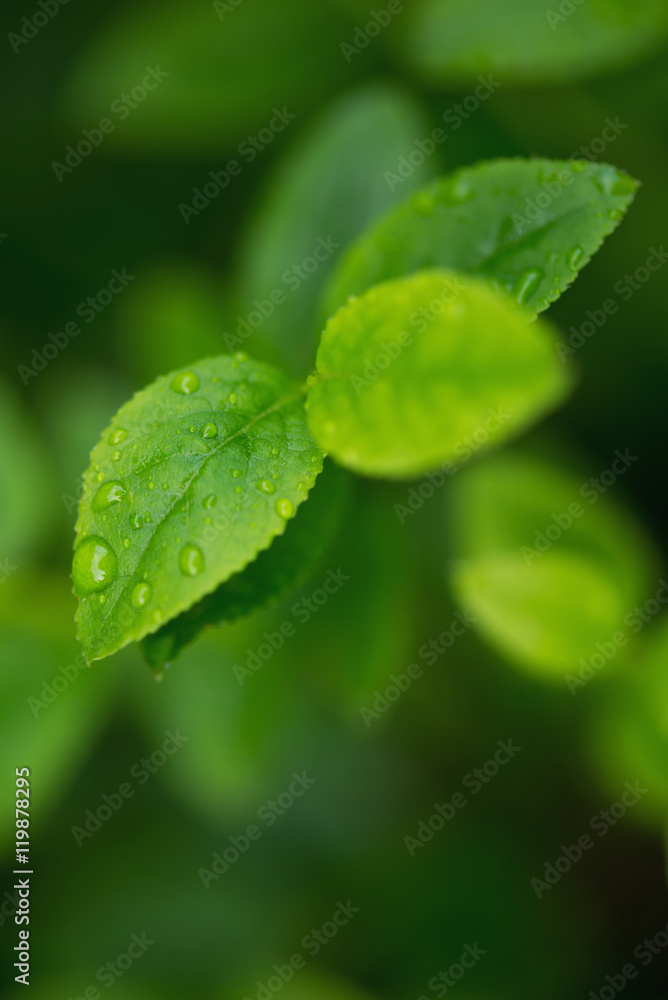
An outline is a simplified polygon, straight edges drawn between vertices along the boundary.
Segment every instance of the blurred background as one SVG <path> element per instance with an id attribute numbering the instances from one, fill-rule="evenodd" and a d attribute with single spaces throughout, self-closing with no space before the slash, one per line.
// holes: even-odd
<path id="1" fill-rule="evenodd" d="M 399 0 L 369 8 L 368 0 L 171 0 L 108 4 L 5 0 L 2 122 L 0 480 L 1 843 L 8 870 L 13 866 L 14 768 L 32 768 L 32 996 L 46 1000 L 102 996 L 112 987 L 127 1000 L 178 998 L 324 1000 L 437 997 L 454 988 L 460 1000 L 598 997 L 666 998 L 667 913 L 663 838 L 668 792 L 668 585 L 664 584 L 668 343 L 665 336 L 665 275 L 645 266 L 668 232 L 667 6 L 663 0 L 566 0 L 546 9 L 545 0 Z M 322 288 L 346 245 L 375 218 L 441 172 L 488 158 L 538 155 L 566 159 L 573 155 L 615 163 L 643 182 L 628 217 L 549 315 L 561 329 L 580 381 L 569 405 L 514 446 L 472 459 L 425 500 L 418 483 L 389 485 L 344 477 L 317 569 L 302 589 L 277 608 L 199 638 L 157 683 L 134 647 L 85 669 L 76 639 L 69 569 L 80 479 L 93 446 L 120 403 L 157 375 L 211 354 L 242 349 L 304 376 L 313 367 Z M 12 875 L 8 874 L 0 911 L 2 998 L 15 992 Z M 323 605 L 315 596 L 329 571 L 350 577 Z M 267 641 L 287 621 L 295 632 L 277 651 Z M 267 317 L 257 311 L 277 288 L 286 300 Z M 568 530 L 563 515 L 574 501 L 585 511 Z M 320 240 L 332 249 L 315 270 L 310 262 Z M 578 861 L 572 847 L 586 833 L 593 842 Z"/>

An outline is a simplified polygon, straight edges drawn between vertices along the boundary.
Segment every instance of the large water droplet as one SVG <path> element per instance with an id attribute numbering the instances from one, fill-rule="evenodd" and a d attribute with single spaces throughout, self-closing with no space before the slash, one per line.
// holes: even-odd
<path id="1" fill-rule="evenodd" d="M 193 577 L 203 572 L 205 568 L 205 561 L 204 556 L 200 548 L 196 545 L 192 543 L 188 543 L 182 549 L 179 555 L 179 567 L 183 575 Z"/>
<path id="2" fill-rule="evenodd" d="M 109 481 L 100 487 L 97 491 L 92 502 L 92 509 L 97 512 L 106 511 L 112 505 L 116 503 L 120 503 L 123 497 L 127 493 L 125 489 L 119 481 Z"/>
<path id="3" fill-rule="evenodd" d="M 131 604 L 137 609 L 144 608 L 150 601 L 152 594 L 152 589 L 151 585 L 145 582 L 141 582 L 134 587 L 131 596 Z"/>
<path id="4" fill-rule="evenodd" d="M 107 442 L 111 445 L 115 445 L 120 443 L 126 439 L 128 432 L 123 428 L 119 428 L 113 432 Z"/>
<path id="5" fill-rule="evenodd" d="M 216 425 L 212 423 L 208 423 L 203 425 L 200 431 L 201 436 L 206 439 L 207 438 L 215 438 L 218 434 L 218 429 Z"/>
<path id="6" fill-rule="evenodd" d="M 532 268 L 522 273 L 518 279 L 513 289 L 513 294 L 519 304 L 525 305 L 535 293 L 544 277 L 544 271 L 539 268 Z"/>
<path id="7" fill-rule="evenodd" d="M 170 388 L 176 392 L 187 395 L 194 393 L 200 388 L 200 383 L 198 377 L 194 372 L 189 371 L 180 374 L 175 377 L 170 384 Z"/>
<path id="8" fill-rule="evenodd" d="M 81 595 L 103 590 L 107 587 L 116 579 L 118 570 L 116 553 L 102 537 L 92 535 L 85 538 L 76 549 L 74 553 L 72 575 L 75 591 Z"/>
<path id="9" fill-rule="evenodd" d="M 216 505 L 217 501 L 217 495 L 211 494 L 204 498 L 202 502 L 202 506 L 206 509 L 212 509 Z"/>
<path id="10" fill-rule="evenodd" d="M 274 483 L 269 480 L 264 479 L 255 483 L 258 490 L 267 494 L 273 494 L 275 491 L 275 487 Z"/>
<path id="11" fill-rule="evenodd" d="M 576 246 L 569 250 L 566 259 L 568 267 L 575 270 L 583 259 L 585 255 L 583 250 L 580 246 Z"/>
<path id="12" fill-rule="evenodd" d="M 277 513 L 281 518 L 288 519 L 292 517 L 294 513 L 294 504 L 288 499 L 280 499 L 276 501 L 275 508 Z"/>

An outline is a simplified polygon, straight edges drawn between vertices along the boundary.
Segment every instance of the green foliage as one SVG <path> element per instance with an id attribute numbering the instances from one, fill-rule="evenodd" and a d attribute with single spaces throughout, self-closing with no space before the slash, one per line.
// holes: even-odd
<path id="1" fill-rule="evenodd" d="M 329 37 L 340 37 L 347 29 L 347 22 L 327 0 L 316 7 L 303 0 L 287 0 L 279 7 L 271 0 L 252 0 L 220 18 L 212 3 L 193 4 L 185 0 L 172 0 L 157 7 L 149 0 L 144 0 L 119 14 L 72 72 L 62 99 L 65 118 L 74 129 L 108 116 L 117 126 L 104 142 L 134 153 L 164 153 L 181 158 L 227 148 L 268 125 L 275 105 L 286 106 L 290 114 L 299 114 L 318 103 L 336 81 L 344 81 L 346 66 Z M 142 84 L 148 64 L 169 75 L 132 108 L 122 105 L 120 98 Z M 282 30 L 288 22 L 292 28 L 285 34 Z"/>
<path id="2" fill-rule="evenodd" d="M 307 404 L 309 419 L 318 443 L 343 464 L 359 473 L 396 478 L 420 474 L 457 459 L 471 437 L 481 430 L 486 420 L 496 419 L 497 432 L 490 440 L 500 441 L 525 427 L 563 399 L 570 382 L 555 353 L 556 340 L 546 324 L 529 324 L 525 312 L 480 281 L 436 270 L 385 283 L 350 301 L 328 323 L 316 358 L 320 381 L 312 388 Z"/>
<path id="3" fill-rule="evenodd" d="M 321 292 L 340 252 L 374 220 L 407 193 L 424 184 L 438 164 L 420 166 L 402 186 L 390 187 L 385 175 L 411 147 L 416 135 L 423 135 L 427 128 L 422 111 L 405 92 L 394 86 L 377 84 L 349 92 L 323 113 L 301 140 L 294 144 L 273 175 L 264 198 L 250 226 L 242 254 L 241 285 L 244 301 L 265 300 L 276 289 L 286 298 L 262 324 L 261 332 L 278 350 L 289 370 L 302 373 L 312 362 L 316 346 L 316 309 Z M 336 247 L 331 252 L 327 245 L 331 239 Z M 314 250 L 317 270 L 311 269 Z"/>
<path id="4" fill-rule="evenodd" d="M 383 281 L 424 269 L 437 267 L 488 276 L 537 313 L 547 308 L 567 287 L 618 224 L 633 198 L 638 183 L 612 166 L 575 161 L 531 160 L 498 160 L 467 167 L 439 179 L 389 213 L 357 241 L 344 258 L 326 293 L 329 315 L 351 295 L 356 295 Z"/>
<path id="5" fill-rule="evenodd" d="M 461 603 L 478 617 L 478 627 L 507 658 L 528 670 L 553 677 L 564 683 L 566 673 L 578 677 L 582 658 L 587 661 L 598 651 L 597 642 L 610 640 L 615 633 L 625 629 L 624 618 L 648 592 L 653 569 L 648 542 L 634 519 L 604 492 L 599 492 L 583 477 L 550 462 L 517 452 L 506 452 L 458 474 L 449 494 L 449 523 L 453 547 L 452 582 Z M 626 652 L 622 648 L 616 659 L 622 660 Z"/>
<path id="6" fill-rule="evenodd" d="M 191 370 L 163 376 L 124 405 L 92 453 L 80 509 L 73 566 L 74 587 L 80 598 L 78 618 L 80 637 L 89 660 L 109 655 L 131 640 L 139 640 L 204 597 L 255 558 L 285 527 L 313 484 L 323 461 L 313 442 L 304 417 L 303 392 L 276 370 L 238 355 L 200 361 Z"/>
<path id="7" fill-rule="evenodd" d="M 644 0 L 631 4 L 623 0 L 599 0 L 580 4 L 546 3 L 542 0 L 515 0 L 501 5 L 493 0 L 423 0 L 406 11 L 406 23 L 397 27 L 396 46 L 411 66 L 430 82 L 457 84 L 475 84 L 479 73 L 498 73 L 501 83 L 553 82 L 588 76 L 631 62 L 658 47 L 668 28 L 668 12 L 662 0 Z"/>
<path id="8" fill-rule="evenodd" d="M 337 523 L 341 485 L 333 474 L 287 535 L 272 546 L 309 492 L 322 465 L 322 450 L 353 471 L 375 477 L 406 478 L 450 465 L 475 451 L 517 435 L 562 401 L 571 386 L 567 368 L 558 360 L 554 335 L 547 323 L 529 321 L 565 288 L 623 216 L 637 183 L 610 166 L 540 161 L 500 161 L 472 168 L 435 182 L 378 223 L 354 245 L 325 297 L 331 307 L 348 300 L 328 321 L 317 354 L 317 373 L 300 389 L 279 371 L 240 354 L 209 359 L 162 377 L 122 407 L 91 456 L 78 522 L 73 567 L 80 637 L 89 660 L 107 656 L 134 640 L 143 640 L 145 658 L 158 671 L 206 626 L 231 622 L 278 600 L 307 575 Z M 314 140 L 296 184 L 283 184 L 269 213 L 266 255 L 260 254 L 261 228 L 254 254 L 258 274 L 271 275 L 284 248 L 301 249 L 314 219 L 330 221 L 348 234 L 360 226 L 353 209 L 339 214 L 340 190 L 362 192 L 360 168 L 353 160 L 338 160 L 328 178 L 333 203 L 321 210 L 315 177 L 345 136 L 363 132 L 364 111 L 375 105 L 381 120 L 397 125 L 386 147 L 374 151 L 377 169 L 405 125 L 411 108 L 381 90 L 346 102 Z M 552 556 L 529 578 L 496 558 L 493 546 L 458 579 L 464 592 L 486 602 L 483 617 L 509 642 L 529 614 L 571 580 L 599 582 L 568 558 Z M 215 324 L 215 293 L 208 287 L 199 313 L 188 315 L 199 294 L 190 280 L 179 272 L 163 312 L 156 308 L 156 287 L 130 294 L 130 308 L 147 309 L 149 329 L 176 329 L 169 343 L 209 333 Z M 616 615 L 618 593 L 604 579 L 594 609 L 584 600 L 577 602 L 585 623 L 582 642 Z M 519 214 L 542 190 L 550 205 L 527 218 Z M 306 222 L 295 224 L 302 182 L 306 191 Z M 287 319 L 305 324 L 315 296 Z M 521 655 L 543 662 L 534 637 Z M 566 653 L 556 641 L 548 657 L 561 664 Z"/>

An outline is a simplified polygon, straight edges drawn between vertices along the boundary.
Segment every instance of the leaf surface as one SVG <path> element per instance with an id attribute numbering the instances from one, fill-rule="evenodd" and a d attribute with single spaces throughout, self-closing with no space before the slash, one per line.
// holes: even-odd
<path id="1" fill-rule="evenodd" d="M 238 355 L 201 360 L 190 369 L 161 377 L 122 407 L 92 453 L 79 512 L 73 567 L 74 587 L 80 599 L 78 614 L 79 635 L 89 660 L 107 656 L 133 640 L 138 641 L 190 607 L 247 565 L 283 531 L 322 469 L 322 455 L 314 443 L 305 418 L 302 390 L 273 368 Z"/>

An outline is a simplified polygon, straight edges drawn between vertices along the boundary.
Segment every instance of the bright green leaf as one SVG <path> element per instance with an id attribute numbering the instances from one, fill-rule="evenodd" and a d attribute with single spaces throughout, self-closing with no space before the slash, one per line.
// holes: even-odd
<path id="1" fill-rule="evenodd" d="M 347 467 L 365 474 L 395 478 L 414 476 L 456 459 L 483 435 L 487 444 L 498 442 L 524 429 L 563 399 L 570 385 L 565 367 L 557 360 L 553 331 L 543 322 L 530 324 L 524 311 L 482 281 L 436 270 L 381 284 L 348 303 L 327 324 L 317 356 L 318 379 L 306 401 L 310 424 L 322 448 Z"/>
<path id="2" fill-rule="evenodd" d="M 201 360 L 188 371 L 164 375 L 122 407 L 92 453 L 79 514 L 73 572 L 75 590 L 79 596 L 79 634 L 89 661 L 107 656 L 133 640 L 139 640 L 189 608 L 251 562 L 284 528 L 308 493 L 322 467 L 322 456 L 313 441 L 304 416 L 303 392 L 275 369 L 238 355 Z"/>
<path id="3" fill-rule="evenodd" d="M 449 489 L 449 526 L 456 558 L 452 567 L 452 581 L 461 604 L 478 618 L 478 627 L 506 657 L 533 672 L 554 676 L 566 686 L 567 673 L 578 679 L 582 664 L 600 651 L 597 644 L 610 642 L 614 633 L 624 628 L 624 618 L 646 592 L 652 564 L 648 543 L 633 518 L 583 478 L 550 463 L 521 454 L 505 452 L 458 474 Z M 623 648 L 614 654 L 617 662 L 624 658 Z"/>
<path id="4" fill-rule="evenodd" d="M 224 625 L 274 604 L 301 585 L 319 561 L 340 524 L 349 494 L 350 480 L 335 465 L 327 464 L 310 495 L 284 533 L 241 572 L 231 577 L 210 595 L 142 641 L 142 651 L 151 667 L 161 668 L 205 628 L 212 625 Z"/>
<path id="5" fill-rule="evenodd" d="M 500 83 L 557 82 L 586 77 L 630 63 L 656 50 L 668 30 L 668 11 L 663 0 L 639 0 L 631 4 L 624 0 L 600 0 L 569 4 L 539 0 L 514 0 L 501 4 L 492 0 L 418 0 L 405 14 L 394 41 L 410 65 L 431 82 L 475 86 L 479 74 L 498 74 Z"/>
<path id="6" fill-rule="evenodd" d="M 317 336 L 316 309 L 322 288 L 342 250 L 381 214 L 431 177 L 438 164 L 428 160 L 413 170 L 408 180 L 396 175 L 399 158 L 411 154 L 416 138 L 427 134 L 428 128 L 421 110 L 406 93 L 394 86 L 374 84 L 349 93 L 332 105 L 289 152 L 279 167 L 248 234 L 242 260 L 241 286 L 250 313 L 254 298 L 266 303 L 272 292 L 281 294 L 275 310 L 263 320 L 260 334 L 278 348 L 291 369 L 301 374 L 312 365 Z M 241 346 L 247 327 L 229 329 Z"/>
<path id="7" fill-rule="evenodd" d="M 359 294 L 379 282 L 435 266 L 490 277 L 535 312 L 541 312 L 564 291 L 617 225 L 633 198 L 638 182 L 609 165 L 572 161 L 528 160 L 498 160 L 467 167 L 434 182 L 378 222 L 349 250 L 332 280 L 326 298 L 330 314 L 351 295 Z"/>

